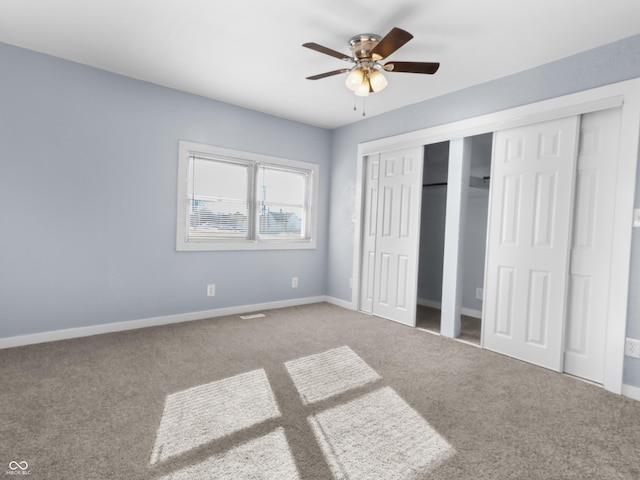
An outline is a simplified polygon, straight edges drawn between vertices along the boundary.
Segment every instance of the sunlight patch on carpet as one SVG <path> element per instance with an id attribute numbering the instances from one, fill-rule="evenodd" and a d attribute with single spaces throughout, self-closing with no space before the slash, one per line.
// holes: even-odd
<path id="1" fill-rule="evenodd" d="M 237 480 L 252 479 L 275 480 L 298 480 L 300 477 L 288 444 L 283 428 L 279 428 L 266 435 L 237 446 L 223 454 L 210 457 L 204 461 L 188 467 L 161 478 L 161 480 L 181 480 L 230 479 Z"/>
<path id="2" fill-rule="evenodd" d="M 363 386 L 381 379 L 380 375 L 374 370 L 360 357 L 347 346 L 346 346 L 284 363 L 304 404 L 308 405 Z"/>
<path id="3" fill-rule="evenodd" d="M 455 449 L 390 387 L 385 387 L 346 403 L 310 416 L 308 419 L 335 479 L 348 479 L 353 480 L 422 478 L 428 472 L 455 453 Z"/>
<path id="4" fill-rule="evenodd" d="M 170 457 L 182 454 L 207 443 L 260 423 L 281 416 L 265 371 L 260 369 L 218 381 L 202 385 L 167 396 L 162 417 L 150 459 L 151 466 Z"/>

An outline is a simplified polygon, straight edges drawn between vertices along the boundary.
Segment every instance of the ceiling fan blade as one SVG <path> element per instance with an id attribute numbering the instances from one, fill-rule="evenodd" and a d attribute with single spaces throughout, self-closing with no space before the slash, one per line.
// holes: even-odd
<path id="1" fill-rule="evenodd" d="M 384 70 L 390 72 L 416 73 L 423 74 L 435 74 L 441 64 L 434 62 L 386 62 L 383 67 Z"/>
<path id="2" fill-rule="evenodd" d="M 343 69 L 341 69 L 328 72 L 311 76 L 307 77 L 306 78 L 310 80 L 316 80 L 348 72 L 351 70 L 347 68 Z"/>
<path id="3" fill-rule="evenodd" d="M 350 56 L 323 46 L 313 42 L 309 42 L 302 45 L 305 47 L 316 51 L 322 53 L 338 58 L 345 61 L 351 61 L 352 59 Z"/>
<path id="4" fill-rule="evenodd" d="M 396 27 L 395 27 L 372 49 L 371 53 L 373 60 L 380 60 L 386 58 L 413 38 L 413 35 L 406 31 Z"/>

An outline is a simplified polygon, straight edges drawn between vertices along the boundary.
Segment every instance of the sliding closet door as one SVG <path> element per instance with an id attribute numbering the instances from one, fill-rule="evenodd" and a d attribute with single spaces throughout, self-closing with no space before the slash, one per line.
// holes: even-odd
<path id="1" fill-rule="evenodd" d="M 373 314 L 415 327 L 415 319 L 417 300 L 417 281 L 422 175 L 423 147 L 417 147 L 368 157 L 367 162 L 365 188 L 365 211 L 362 256 L 362 267 L 360 301 L 362 310 L 366 312 L 369 304 Z"/>
<path id="2" fill-rule="evenodd" d="M 577 169 L 576 188 L 569 283 L 564 372 L 599 383 L 604 381 L 605 348 L 610 286 L 610 270 L 613 240 L 616 181 L 616 174 L 621 116 L 621 108 L 616 108 L 583 115 L 580 128 L 581 132 Z"/>
<path id="3" fill-rule="evenodd" d="M 578 116 L 495 133 L 490 201 L 487 260 L 483 322 L 483 347 L 558 371 L 562 371 L 564 327 L 571 227 L 573 190 L 579 118 Z"/>
<path id="4" fill-rule="evenodd" d="M 361 255 L 360 310 L 367 313 L 373 313 L 375 264 L 376 258 L 377 215 L 378 197 L 378 190 L 380 158 L 379 154 L 370 156 L 365 159 L 365 171 L 363 209 L 363 226 Z"/>

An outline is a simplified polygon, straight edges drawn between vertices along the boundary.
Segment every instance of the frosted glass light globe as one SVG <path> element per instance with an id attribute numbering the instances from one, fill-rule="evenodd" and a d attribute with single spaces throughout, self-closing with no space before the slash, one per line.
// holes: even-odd
<path id="1" fill-rule="evenodd" d="M 350 72 L 346 79 L 346 86 L 351 90 L 355 91 L 365 82 L 364 73 L 361 68 L 356 68 Z"/>
<path id="2" fill-rule="evenodd" d="M 371 88 L 374 92 L 379 92 L 385 88 L 388 84 L 388 82 L 384 75 L 380 71 L 376 70 L 372 70 L 369 76 L 369 80 Z"/>

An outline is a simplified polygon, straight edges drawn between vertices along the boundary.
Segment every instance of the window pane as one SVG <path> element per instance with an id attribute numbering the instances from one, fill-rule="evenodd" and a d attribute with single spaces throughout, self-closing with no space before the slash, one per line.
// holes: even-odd
<path id="1" fill-rule="evenodd" d="M 231 202 L 213 201 L 193 199 L 190 220 L 189 235 L 194 238 L 203 237 L 234 238 L 243 238 L 247 236 L 247 218 L 248 214 L 246 202 Z"/>
<path id="2" fill-rule="evenodd" d="M 296 207 L 272 205 L 264 205 L 260 215 L 259 232 L 262 238 L 304 238 L 305 231 L 304 226 L 304 213 L 302 207 Z"/>
<path id="3" fill-rule="evenodd" d="M 259 233 L 261 238 L 304 238 L 305 232 L 306 195 L 307 181 L 307 175 L 301 172 L 261 166 L 258 173 L 258 198 L 260 207 L 259 212 Z"/>
<path id="4" fill-rule="evenodd" d="M 219 161 L 196 158 L 193 164 L 193 194 L 197 196 L 217 198 L 247 199 L 247 194 L 248 184 L 247 180 L 248 170 L 247 166 L 240 164 L 236 164 Z"/>
<path id="5" fill-rule="evenodd" d="M 301 172 L 281 170 L 262 166 L 259 170 L 258 183 L 258 195 L 260 200 L 264 202 L 282 204 L 303 206 L 305 201 L 306 175 Z"/>
<path id="6" fill-rule="evenodd" d="M 245 165 L 205 159 L 193 158 L 190 184 L 189 238 L 248 238 L 248 178 L 249 168 Z"/>

